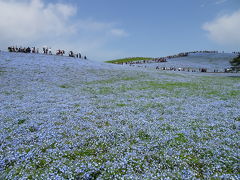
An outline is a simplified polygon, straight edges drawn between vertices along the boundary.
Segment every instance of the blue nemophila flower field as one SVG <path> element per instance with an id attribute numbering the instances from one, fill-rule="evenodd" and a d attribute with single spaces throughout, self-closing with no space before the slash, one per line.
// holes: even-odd
<path id="1" fill-rule="evenodd" d="M 217 74 L 182 72 L 171 72 L 109 64 L 64 57 L 27 54 L 20 54 L 0 52 L 0 179 L 159 179 L 177 178 L 184 179 L 201 179 L 216 178 L 239 179 L 239 155 L 240 95 L 240 79 L 239 74 Z"/>

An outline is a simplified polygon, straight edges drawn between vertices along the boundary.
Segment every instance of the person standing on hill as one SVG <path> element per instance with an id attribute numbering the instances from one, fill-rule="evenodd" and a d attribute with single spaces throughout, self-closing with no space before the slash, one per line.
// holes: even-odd
<path id="1" fill-rule="evenodd" d="M 48 50 L 50 55 L 52 55 L 52 51 L 50 47 Z"/>

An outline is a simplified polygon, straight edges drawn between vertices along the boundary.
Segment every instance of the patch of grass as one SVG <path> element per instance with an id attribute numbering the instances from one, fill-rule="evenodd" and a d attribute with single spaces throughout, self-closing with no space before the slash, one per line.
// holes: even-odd
<path id="1" fill-rule="evenodd" d="M 129 81 L 136 80 L 139 78 L 137 77 L 124 77 L 120 79 L 124 81 Z"/>
<path id="2" fill-rule="evenodd" d="M 138 141 L 132 137 L 129 139 L 130 146 L 131 145 L 133 145 L 137 143 Z"/>
<path id="3" fill-rule="evenodd" d="M 124 85 L 121 85 L 117 88 L 118 92 L 124 93 L 125 92 L 132 90 L 134 90 L 134 87 L 129 87 L 123 84 Z"/>
<path id="4" fill-rule="evenodd" d="M 227 96 L 233 97 L 240 96 L 240 90 L 230 90 L 227 94 Z"/>
<path id="5" fill-rule="evenodd" d="M 18 121 L 18 125 L 19 125 L 23 124 L 26 120 L 27 119 L 19 119 Z"/>
<path id="6" fill-rule="evenodd" d="M 7 95 L 11 95 L 11 93 L 7 91 L 4 91 L 3 94 Z"/>
<path id="7" fill-rule="evenodd" d="M 4 161 L 5 167 L 4 165 L 5 170 L 9 168 L 9 167 L 13 167 L 16 162 L 16 160 L 14 160 L 8 159 Z"/>
<path id="8" fill-rule="evenodd" d="M 126 104 L 120 103 L 119 104 L 115 104 L 117 105 L 115 106 L 122 107 L 126 106 Z"/>
<path id="9" fill-rule="evenodd" d="M 54 122 L 54 125 L 59 126 L 63 125 L 63 123 L 61 122 Z"/>
<path id="10" fill-rule="evenodd" d="M 95 149 L 87 148 L 81 148 L 83 149 L 76 150 L 69 152 L 68 152 L 62 156 L 65 158 L 69 158 L 67 159 L 73 160 L 80 159 L 87 156 L 96 156 L 97 154 L 96 150 Z"/>
<path id="11" fill-rule="evenodd" d="M 74 104 L 74 107 L 77 108 L 81 106 L 80 104 Z"/>
<path id="12" fill-rule="evenodd" d="M 162 131 L 165 132 L 171 132 L 176 130 L 177 129 L 173 127 L 169 124 L 163 124 L 161 128 Z"/>
<path id="13" fill-rule="evenodd" d="M 30 152 L 31 148 L 27 148 L 23 150 L 27 153 Z"/>
<path id="14" fill-rule="evenodd" d="M 240 121 L 240 116 L 238 117 L 235 118 L 236 121 Z"/>
<path id="15" fill-rule="evenodd" d="M 128 62 L 134 61 L 145 60 L 151 60 L 154 58 L 148 57 L 129 57 L 127 58 L 117 59 L 108 61 L 104 61 L 107 63 L 111 63 L 118 64 Z"/>
<path id="16" fill-rule="evenodd" d="M 3 73 L 8 72 L 0 69 L 0 75 L 5 74 Z"/>
<path id="17" fill-rule="evenodd" d="M 201 178 L 203 178 L 204 177 L 203 172 L 203 168 L 206 166 L 197 155 L 191 154 L 185 155 L 181 154 L 180 157 L 183 161 L 187 163 L 190 167 L 194 169 L 196 173 L 196 177 Z"/>
<path id="18" fill-rule="evenodd" d="M 142 82 L 142 88 L 140 88 L 141 90 L 150 89 L 164 89 L 170 91 L 181 88 L 198 88 L 198 84 L 197 83 L 189 82 L 172 82 L 174 81 L 169 82 L 165 82 L 151 81 L 144 81 L 146 82 Z"/>
<path id="19" fill-rule="evenodd" d="M 97 93 L 100 94 L 104 95 L 105 94 L 112 94 L 113 92 L 113 88 L 109 87 L 100 87 L 98 91 L 97 89 Z"/>
<path id="20" fill-rule="evenodd" d="M 145 132 L 146 131 L 140 130 L 138 133 L 138 137 L 142 140 L 150 140 L 151 136 L 150 138 L 150 135 Z"/>
<path id="21" fill-rule="evenodd" d="M 96 107 L 99 109 L 106 109 L 110 108 L 110 106 L 104 105 L 100 105 Z"/>
<path id="22" fill-rule="evenodd" d="M 144 173 L 144 163 L 141 159 L 133 158 L 132 160 L 128 161 L 128 165 L 129 165 L 133 168 L 134 172 L 138 173 L 136 174 L 140 174 Z"/>
<path id="23" fill-rule="evenodd" d="M 164 109 L 164 105 L 160 103 L 148 103 L 144 105 L 139 109 L 145 109 L 143 110 L 148 109 L 158 109 L 163 110 Z"/>
<path id="24" fill-rule="evenodd" d="M 183 133 L 178 133 L 176 138 L 175 136 L 175 140 L 178 142 L 183 143 L 187 143 L 188 141 L 188 140 Z"/>
<path id="25" fill-rule="evenodd" d="M 205 89 L 206 93 L 205 92 L 206 97 L 218 97 L 222 100 L 226 100 L 230 98 L 234 98 L 240 96 L 240 90 L 230 90 L 225 93 L 223 93 L 219 90 L 211 90 Z"/>
<path id="26" fill-rule="evenodd" d="M 62 88 L 70 88 L 72 86 L 65 84 L 63 84 L 58 87 Z"/>
<path id="27" fill-rule="evenodd" d="M 213 90 L 206 93 L 208 95 L 219 95 L 219 91 L 215 90 Z"/>
<path id="28" fill-rule="evenodd" d="M 114 78 L 110 78 L 112 79 L 100 80 L 92 81 L 84 83 L 87 85 L 96 84 L 111 84 L 117 81 L 118 80 Z"/>
<path id="29" fill-rule="evenodd" d="M 173 77 L 185 77 L 187 76 L 177 73 L 173 73 L 167 72 L 169 73 L 163 72 L 165 73 L 161 72 L 159 73 L 162 74 L 166 76 Z"/>
<path id="30" fill-rule="evenodd" d="M 31 132 L 36 132 L 37 130 L 37 128 L 33 126 L 31 126 L 27 129 Z"/>
<path id="31" fill-rule="evenodd" d="M 110 123 L 107 121 L 103 122 L 98 122 L 97 124 L 98 128 L 106 127 L 110 126 Z"/>
<path id="32" fill-rule="evenodd" d="M 44 168 L 48 166 L 48 162 L 44 159 L 41 159 L 37 160 L 37 161 L 35 165 L 36 170 L 37 169 Z"/>
<path id="33" fill-rule="evenodd" d="M 224 77 L 218 76 L 202 76 L 204 77 L 199 77 L 199 79 L 204 81 L 219 82 L 223 81 L 226 82 L 228 81 L 232 82 L 236 82 L 240 80 L 240 76 L 222 76 Z"/>
<path id="34" fill-rule="evenodd" d="M 56 147 L 56 145 L 55 147 L 56 143 L 52 143 L 52 144 L 45 146 L 41 148 L 41 152 L 45 153 L 48 149 L 55 149 Z"/>
<path id="35" fill-rule="evenodd" d="M 138 79 L 140 77 L 133 77 L 130 76 L 126 77 L 112 78 L 104 80 L 100 80 L 85 82 L 86 85 L 99 84 L 111 84 L 121 81 L 130 81 Z"/>

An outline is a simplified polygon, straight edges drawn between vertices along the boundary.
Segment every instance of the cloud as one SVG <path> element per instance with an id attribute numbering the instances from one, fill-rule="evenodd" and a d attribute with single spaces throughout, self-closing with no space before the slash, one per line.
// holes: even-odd
<path id="1" fill-rule="evenodd" d="M 117 38 L 126 37 L 127 33 L 121 28 L 117 28 L 118 24 L 114 22 L 102 22 L 92 19 L 84 19 L 77 16 L 77 7 L 67 3 L 47 3 L 42 0 L 0 0 L 0 48 L 5 50 L 7 46 L 13 45 L 32 46 L 40 46 L 47 44 L 52 47 L 52 49 L 64 48 L 71 50 L 82 51 L 89 54 L 91 52 L 94 57 L 97 57 L 97 51 L 100 55 L 101 50 L 106 52 L 105 46 L 117 37 Z"/>
<path id="2" fill-rule="evenodd" d="M 50 4 L 45 6 L 41 0 L 23 1 L 22 2 L 16 1 L 6 1 L 0 0 L 0 33 L 1 37 L 5 37 L 6 41 L 8 38 L 11 42 L 15 39 L 25 40 L 26 39 L 30 39 L 34 40 L 45 37 L 51 35 L 49 34 L 61 35 L 68 32 L 72 32 L 74 30 L 72 26 L 67 26 L 67 20 L 77 12 L 75 8 L 69 5 L 59 4 Z"/>
<path id="3" fill-rule="evenodd" d="M 128 36 L 128 33 L 126 32 L 122 29 L 113 29 L 109 32 L 111 32 L 111 34 L 119 37 L 124 37 Z"/>
<path id="4" fill-rule="evenodd" d="M 212 40 L 219 44 L 223 45 L 240 46 L 240 10 L 237 11 L 231 14 L 227 14 L 219 17 L 214 20 L 211 22 L 206 22 L 203 26 L 202 28 L 206 31 L 208 32 L 208 37 Z"/>
<path id="5" fill-rule="evenodd" d="M 202 8 L 206 7 L 207 6 L 212 6 L 221 5 L 229 1 L 230 0 L 201 0 L 203 1 L 201 5 L 199 6 Z"/>
<path id="6" fill-rule="evenodd" d="M 218 4 L 216 5 L 221 4 L 222 4 L 228 1 L 229 0 L 216 0 L 215 4 Z"/>

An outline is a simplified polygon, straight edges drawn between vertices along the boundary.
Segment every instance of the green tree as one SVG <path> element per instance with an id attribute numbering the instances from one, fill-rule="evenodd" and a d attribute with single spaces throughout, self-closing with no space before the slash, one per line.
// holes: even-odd
<path id="1" fill-rule="evenodd" d="M 237 67 L 240 66 L 240 55 L 239 53 L 238 57 L 236 57 L 230 61 L 231 65 L 236 67 L 237 65 Z"/>

